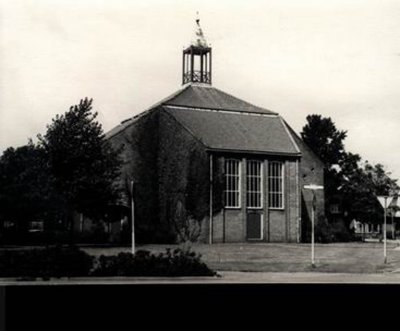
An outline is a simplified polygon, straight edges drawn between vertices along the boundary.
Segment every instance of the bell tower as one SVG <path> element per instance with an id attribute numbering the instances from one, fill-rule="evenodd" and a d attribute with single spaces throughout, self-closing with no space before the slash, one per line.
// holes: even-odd
<path id="1" fill-rule="evenodd" d="M 207 43 L 204 36 L 203 32 L 200 26 L 200 20 L 198 17 L 196 20 L 196 37 L 194 41 L 192 41 L 190 46 L 183 50 L 183 60 L 182 83 L 183 85 L 189 83 L 203 83 L 211 85 L 212 69 L 212 57 L 211 48 Z"/>

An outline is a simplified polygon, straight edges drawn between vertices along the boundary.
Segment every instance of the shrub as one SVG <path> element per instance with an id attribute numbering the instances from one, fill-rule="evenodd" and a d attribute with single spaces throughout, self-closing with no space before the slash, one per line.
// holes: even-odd
<path id="1" fill-rule="evenodd" d="M 34 278 L 39 277 L 46 279 L 53 277 L 68 277 L 87 276 L 92 268 L 93 258 L 86 253 L 73 246 L 66 247 L 58 246 L 41 249 L 23 250 L 6 250 L 0 253 L 0 277 L 25 277 Z"/>
<path id="2" fill-rule="evenodd" d="M 176 239 L 178 243 L 192 242 L 196 242 L 198 239 L 201 233 L 201 223 L 198 221 L 192 218 L 188 218 L 177 222 L 173 223 L 176 224 L 176 229 L 177 237 Z"/>
<path id="3" fill-rule="evenodd" d="M 339 222 L 341 221 L 330 223 L 325 219 L 320 219 L 316 226 L 315 233 L 316 241 L 321 243 L 344 242 L 348 242 L 354 240 L 354 236 L 351 233 L 349 229 L 345 226 L 344 222 Z"/>
<path id="4" fill-rule="evenodd" d="M 102 256 L 95 258 L 82 251 L 78 248 L 74 246 L 65 247 L 59 246 L 40 249 L 24 250 L 7 250 L 0 252 L 0 277 L 42 278 L 45 279 L 52 277 L 107 276 L 212 276 L 217 274 L 208 268 L 201 260 L 201 256 L 187 249 L 167 249 L 165 253 L 153 254 L 145 250 L 139 250 L 133 255 L 130 253 L 121 253 L 116 256 Z"/>
<path id="5" fill-rule="evenodd" d="M 133 255 L 130 253 L 120 253 L 116 256 L 100 256 L 95 263 L 94 269 L 91 274 L 95 276 L 184 276 L 214 276 L 216 273 L 208 268 L 201 260 L 201 255 L 187 249 L 182 249 L 178 248 L 173 250 L 167 249 L 165 253 L 153 254 L 145 250 L 139 250 Z"/>

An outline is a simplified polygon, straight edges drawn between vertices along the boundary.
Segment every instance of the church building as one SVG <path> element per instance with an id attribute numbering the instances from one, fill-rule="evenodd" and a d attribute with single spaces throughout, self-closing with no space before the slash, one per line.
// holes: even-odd
<path id="1" fill-rule="evenodd" d="M 311 192 L 303 187 L 310 184 L 323 185 L 323 164 L 278 113 L 249 103 L 212 86 L 212 50 L 206 41 L 197 19 L 196 41 L 183 50 L 182 65 L 182 87 L 175 93 L 143 112 L 124 121 L 105 135 L 115 148 L 121 148 L 124 161 L 120 182 L 126 193 L 125 205 L 129 207 L 133 196 L 135 227 L 138 242 L 178 242 L 188 240 L 207 243 L 260 242 L 301 242 L 309 231 L 311 210 L 313 201 Z M 318 191 L 316 201 L 317 219 L 324 216 L 324 191 Z"/>

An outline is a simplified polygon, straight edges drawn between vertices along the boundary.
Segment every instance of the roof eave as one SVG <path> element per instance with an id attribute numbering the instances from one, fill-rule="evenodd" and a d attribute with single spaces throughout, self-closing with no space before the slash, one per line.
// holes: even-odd
<path id="1" fill-rule="evenodd" d="M 303 155 L 300 153 L 283 152 L 269 151 L 249 150 L 229 149 L 207 147 L 206 150 L 208 152 L 228 153 L 243 154 L 255 154 L 262 155 L 279 156 L 283 156 L 300 158 Z"/>
<path id="2" fill-rule="evenodd" d="M 198 106 L 195 107 L 191 106 L 177 105 L 179 104 L 170 103 L 166 102 L 163 106 L 178 108 L 184 109 L 188 109 L 216 111 L 227 112 L 245 114 L 259 115 L 272 116 L 279 116 L 279 113 L 272 112 L 272 111 L 268 112 L 256 111 L 253 110 L 251 111 L 239 109 L 220 108 L 214 107 L 214 108 Z"/>

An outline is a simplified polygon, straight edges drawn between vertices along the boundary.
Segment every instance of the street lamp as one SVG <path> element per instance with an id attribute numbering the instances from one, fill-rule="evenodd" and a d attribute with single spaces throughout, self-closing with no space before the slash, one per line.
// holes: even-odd
<path id="1" fill-rule="evenodd" d="M 316 195 L 315 191 L 323 189 L 324 187 L 320 185 L 310 184 L 312 185 L 306 185 L 305 184 L 304 189 L 308 189 L 312 191 L 313 197 L 312 203 L 311 222 L 311 263 L 312 267 L 315 267 L 315 257 L 314 250 L 315 252 L 314 245 L 315 247 L 314 232 L 315 217 L 316 205 Z"/>

